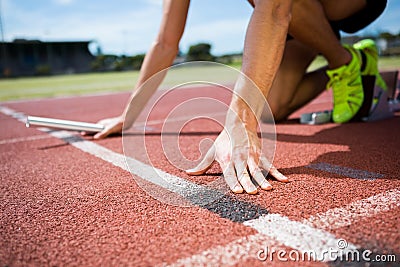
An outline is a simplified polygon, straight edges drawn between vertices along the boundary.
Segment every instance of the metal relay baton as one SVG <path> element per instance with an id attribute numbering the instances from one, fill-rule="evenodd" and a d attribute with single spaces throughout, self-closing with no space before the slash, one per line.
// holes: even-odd
<path id="1" fill-rule="evenodd" d="M 103 130 L 105 125 L 83 122 L 50 118 L 32 116 L 28 116 L 26 122 L 26 127 L 35 126 L 40 126 L 44 127 L 61 129 L 68 130 L 82 131 L 93 132 L 99 132 Z"/>

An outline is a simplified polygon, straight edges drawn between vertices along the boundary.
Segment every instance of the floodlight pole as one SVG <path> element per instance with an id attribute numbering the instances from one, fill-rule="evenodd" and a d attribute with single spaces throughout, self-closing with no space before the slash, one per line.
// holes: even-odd
<path id="1" fill-rule="evenodd" d="M 4 35 L 3 23 L 2 8 L 2 1 L 0 0 L 0 26 L 1 36 L 1 40 L 4 44 L 5 40 Z"/>
<path id="2" fill-rule="evenodd" d="M 9 75 L 8 64 L 7 53 L 6 48 L 7 50 L 5 39 L 4 29 L 3 25 L 2 6 L 2 0 L 0 0 L 0 27 L 1 35 L 2 51 L 2 55 L 4 62 L 3 74 L 4 76 L 8 76 Z"/>

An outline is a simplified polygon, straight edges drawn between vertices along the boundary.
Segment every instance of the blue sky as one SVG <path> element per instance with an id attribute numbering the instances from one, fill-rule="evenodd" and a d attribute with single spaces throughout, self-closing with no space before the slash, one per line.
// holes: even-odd
<path id="1" fill-rule="evenodd" d="M 125 54 L 136 54 L 145 52 L 153 41 L 158 29 L 161 16 L 162 0 L 23 0 L 0 0 L 5 41 L 11 41 L 16 38 L 37 39 L 44 41 L 81 40 L 96 40 L 101 47 L 104 53 Z M 181 51 L 186 52 L 190 45 L 200 42 L 210 42 L 213 46 L 213 53 L 217 55 L 241 51 L 243 46 L 245 31 L 252 9 L 246 0 L 192 0 L 185 32 L 180 45 Z M 380 18 L 363 31 L 372 34 L 379 31 L 388 31 L 396 34 L 400 32 L 400 0 L 388 0 L 388 7 Z"/>

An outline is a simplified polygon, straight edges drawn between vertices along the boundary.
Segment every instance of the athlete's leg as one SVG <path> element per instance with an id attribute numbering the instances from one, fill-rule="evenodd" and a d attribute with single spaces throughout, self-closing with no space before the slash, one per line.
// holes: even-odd
<path id="1" fill-rule="evenodd" d="M 328 65 L 329 87 L 333 88 L 334 97 L 333 120 L 340 123 L 349 121 L 357 112 L 361 106 L 363 101 L 363 89 L 361 79 L 361 57 L 358 52 L 350 47 L 343 48 L 327 17 L 322 3 L 318 0 L 295 0 L 293 5 L 292 14 L 292 20 L 289 27 L 289 32 L 295 39 L 323 55 L 328 60 Z M 366 0 L 354 0 L 358 3 Z M 358 8 L 362 8 L 361 4 Z"/>
<path id="2" fill-rule="evenodd" d="M 304 74 L 308 65 L 315 56 L 317 51 L 325 56 L 329 63 L 330 68 L 340 67 L 350 62 L 355 71 L 358 71 L 360 62 L 354 64 L 350 50 L 352 49 L 346 49 L 341 45 L 337 35 L 332 29 L 328 19 L 339 20 L 348 17 L 364 8 L 366 4 L 366 0 L 359 0 L 349 1 L 339 0 L 335 1 L 329 0 L 295 0 L 292 13 L 292 20 L 289 30 L 290 34 L 299 40 L 302 41 L 303 45 L 292 40 L 288 42 L 279 72 L 269 95 L 268 99 L 276 121 L 284 119 L 294 111 L 306 104 L 324 90 L 329 79 L 325 72 L 326 68 L 320 69 L 311 73 Z M 344 107 L 362 104 L 358 99 L 346 99 L 350 103 Z M 361 82 L 361 76 L 357 74 L 360 86 L 358 91 L 362 91 Z M 355 113 L 354 111 L 346 116 L 348 119 Z M 383 9 L 380 3 L 376 9 Z M 341 91 L 335 93 L 342 94 L 343 90 Z M 340 5 L 336 4 L 340 1 Z"/>
<path id="3" fill-rule="evenodd" d="M 367 0 L 350 0 L 352 1 L 346 0 L 319 0 L 322 5 L 325 12 L 326 16 L 329 21 L 335 21 L 344 19 L 349 17 L 366 7 L 367 3 Z M 377 1 L 382 1 L 380 0 L 374 0 Z"/>
<path id="4" fill-rule="evenodd" d="M 323 70 L 318 70 L 318 71 L 306 74 L 306 70 L 318 53 L 296 40 L 292 39 L 292 40 L 287 41 L 281 64 L 276 76 L 272 87 L 268 96 L 268 101 L 275 120 L 280 121 L 286 119 L 288 115 L 314 98 L 323 90 L 328 79 Z"/>
<path id="5" fill-rule="evenodd" d="M 305 74 L 296 91 L 291 102 L 288 107 L 288 113 L 284 116 L 286 118 L 295 111 L 307 104 L 325 90 L 325 86 L 329 80 L 328 76 L 326 74 L 326 67 L 313 71 Z"/>
<path id="6" fill-rule="evenodd" d="M 342 46 L 331 26 L 327 18 L 322 4 L 317 0 L 296 0 L 293 2 L 292 13 L 292 18 L 289 27 L 289 33 L 295 39 L 321 53 L 328 61 L 329 68 L 333 69 L 346 64 L 350 62 L 351 58 L 351 54 L 344 48 Z"/>

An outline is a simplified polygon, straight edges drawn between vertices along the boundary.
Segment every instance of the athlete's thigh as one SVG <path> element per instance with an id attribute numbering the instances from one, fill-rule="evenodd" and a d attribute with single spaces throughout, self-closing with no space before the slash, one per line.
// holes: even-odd
<path id="1" fill-rule="evenodd" d="M 322 5 L 328 20 L 332 21 L 345 19 L 353 15 L 363 9 L 367 5 L 367 1 L 365 0 L 318 0 L 320 1 Z"/>

